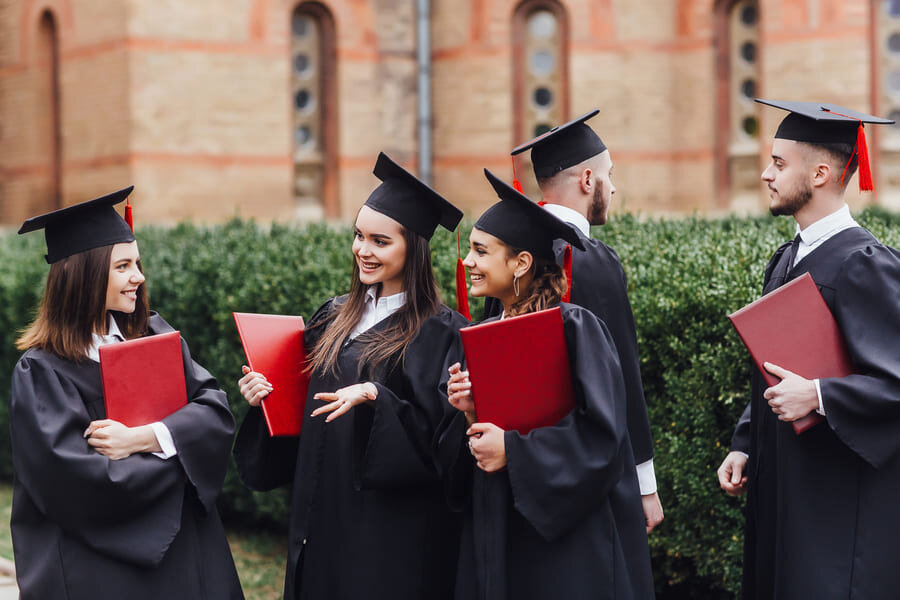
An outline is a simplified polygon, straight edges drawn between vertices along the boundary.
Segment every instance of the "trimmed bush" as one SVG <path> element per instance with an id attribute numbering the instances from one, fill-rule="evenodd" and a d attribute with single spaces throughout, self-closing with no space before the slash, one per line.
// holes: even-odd
<path id="1" fill-rule="evenodd" d="M 655 465 L 666 519 L 649 538 L 660 598 L 734 598 L 740 585 L 743 500 L 727 497 L 718 487 L 715 471 L 727 452 L 732 429 L 748 398 L 752 365 L 725 315 L 759 297 L 764 266 L 776 247 L 794 234 L 788 219 L 752 218 L 648 220 L 622 215 L 593 233 L 618 250 L 629 278 L 629 290 L 637 325 L 644 383 L 655 444 Z M 223 225 L 207 228 L 184 224 L 170 229 L 150 227 L 137 230 L 152 304 L 187 340 L 196 359 L 218 377 L 239 422 L 247 409 L 235 386 L 244 359 L 230 312 L 235 311 L 299 314 L 308 317 L 325 299 L 345 292 L 349 286 L 351 229 L 316 224 L 299 230 L 276 225 L 266 229 L 252 222 L 235 220 Z M 9 377 L 19 353 L 13 347 L 16 335 L 34 315 L 47 271 L 41 236 L 0 236 L 0 442 L 0 478 L 12 479 L 7 425 Z M 231 468 L 219 504 L 226 519 L 285 527 L 287 520 L 287 492 L 259 494 L 247 491 Z M 432 243 L 435 269 L 446 302 L 454 307 L 455 235 L 440 229 Z M 869 209 L 858 218 L 888 245 L 900 246 L 900 216 Z M 477 318 L 483 302 L 476 299 L 470 304 Z M 462 228 L 465 241 L 470 225 Z"/>

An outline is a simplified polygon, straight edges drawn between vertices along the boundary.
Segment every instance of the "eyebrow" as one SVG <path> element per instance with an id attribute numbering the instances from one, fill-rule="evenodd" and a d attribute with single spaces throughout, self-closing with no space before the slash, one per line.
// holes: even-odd
<path id="1" fill-rule="evenodd" d="M 785 160 L 784 158 L 778 155 L 772 154 L 771 156 L 773 160 L 779 160 L 784 162 Z"/>
<path id="2" fill-rule="evenodd" d="M 358 227 L 354 227 L 354 233 L 361 235 L 368 235 L 373 238 L 385 240 L 389 240 L 393 239 L 389 234 L 379 233 L 366 234 L 361 230 Z"/>

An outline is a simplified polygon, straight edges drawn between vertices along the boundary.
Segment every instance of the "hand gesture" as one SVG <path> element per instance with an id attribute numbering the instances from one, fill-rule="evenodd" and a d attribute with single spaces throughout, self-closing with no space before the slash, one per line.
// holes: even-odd
<path id="1" fill-rule="evenodd" d="M 781 379 L 778 384 L 767 389 L 763 394 L 773 412 L 781 421 L 790 422 L 802 418 L 819 407 L 817 390 L 814 381 L 806 379 L 779 366 L 767 362 L 763 364 L 767 371 Z"/>
<path id="2" fill-rule="evenodd" d="M 330 413 L 325 422 L 330 422 L 349 411 L 352 407 L 365 402 L 373 403 L 377 396 L 377 388 L 373 383 L 367 382 L 344 387 L 332 393 L 316 393 L 313 398 L 324 401 L 328 403 L 318 408 L 310 414 L 314 417 L 326 413 Z"/>
<path id="3" fill-rule="evenodd" d="M 475 459 L 478 467 L 488 473 L 496 472 L 504 468 L 507 464 L 505 450 L 504 430 L 491 423 L 475 423 L 465 432 L 469 437 L 468 445 L 471 453 Z"/>
<path id="4" fill-rule="evenodd" d="M 453 407 L 461 411 L 469 413 L 474 413 L 475 407 L 471 392 L 471 384 L 468 371 L 462 371 L 460 363 L 458 362 L 449 367 L 450 377 L 447 384 L 448 394 L 448 401 Z"/>
<path id="5" fill-rule="evenodd" d="M 242 371 L 244 376 L 238 381 L 239 388 L 242 395 L 247 401 L 250 406 L 258 407 L 263 399 L 274 389 L 262 373 L 253 372 L 248 366 L 242 365 Z"/>
<path id="6" fill-rule="evenodd" d="M 742 452 L 732 451 L 727 455 L 722 464 L 717 471 L 720 486 L 729 496 L 740 496 L 746 492 L 746 486 L 748 479 L 745 473 L 747 458 Z"/>
<path id="7" fill-rule="evenodd" d="M 107 457 L 112 460 L 119 460 L 141 452 L 161 452 L 157 438 L 151 427 L 147 425 L 131 428 L 117 421 L 105 419 L 91 422 L 83 434 L 89 443 L 98 453 Z"/>

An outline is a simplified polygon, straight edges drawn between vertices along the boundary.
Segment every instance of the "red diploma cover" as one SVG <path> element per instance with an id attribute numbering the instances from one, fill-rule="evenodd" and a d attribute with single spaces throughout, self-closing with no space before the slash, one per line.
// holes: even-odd
<path id="1" fill-rule="evenodd" d="M 270 436 L 297 436 L 300 432 L 306 400 L 309 377 L 304 372 L 306 361 L 304 342 L 304 322 L 301 316 L 273 315 L 235 312 L 233 315 L 247 360 L 251 369 L 264 375 L 273 387 L 273 391 L 262 401 L 261 406 Z"/>
<path id="2" fill-rule="evenodd" d="M 746 346 L 768 385 L 773 387 L 781 380 L 764 369 L 763 364 L 767 362 L 780 366 L 808 379 L 845 376 L 853 373 L 850 356 L 838 325 L 810 275 L 805 274 L 728 316 Z M 792 423 L 795 433 L 800 434 L 824 420 L 816 411 Z"/>
<path id="3" fill-rule="evenodd" d="M 135 427 L 159 421 L 186 405 L 187 397 L 182 350 L 179 331 L 174 331 L 101 346 L 99 351 L 101 374 L 107 418 L 120 422 L 129 427 Z"/>
<path id="4" fill-rule="evenodd" d="M 460 332 L 479 422 L 492 423 L 505 430 L 515 430 L 524 435 L 534 428 L 555 425 L 575 407 L 571 375 L 560 307 L 464 328 Z"/>

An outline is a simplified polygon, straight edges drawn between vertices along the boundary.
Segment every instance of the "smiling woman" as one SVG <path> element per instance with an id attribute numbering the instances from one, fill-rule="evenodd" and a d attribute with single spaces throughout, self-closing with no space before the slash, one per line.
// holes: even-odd
<path id="1" fill-rule="evenodd" d="M 27 220 L 19 233 L 45 229 L 50 270 L 38 316 L 17 341 L 24 353 L 16 365 L 12 383 L 10 417 L 15 492 L 10 521 L 21 600 L 59 598 L 61 589 L 73 598 L 153 600 L 164 597 L 219 598 L 226 600 L 243 598 L 235 568 L 215 505 L 224 478 L 234 426 L 224 393 L 210 374 L 191 359 L 186 343 L 181 341 L 188 405 L 156 423 L 132 427 L 106 418 L 99 362 L 99 346 L 173 330 L 162 318 L 150 312 L 138 247 L 131 229 L 113 208 L 130 194 L 132 188 Z"/>

